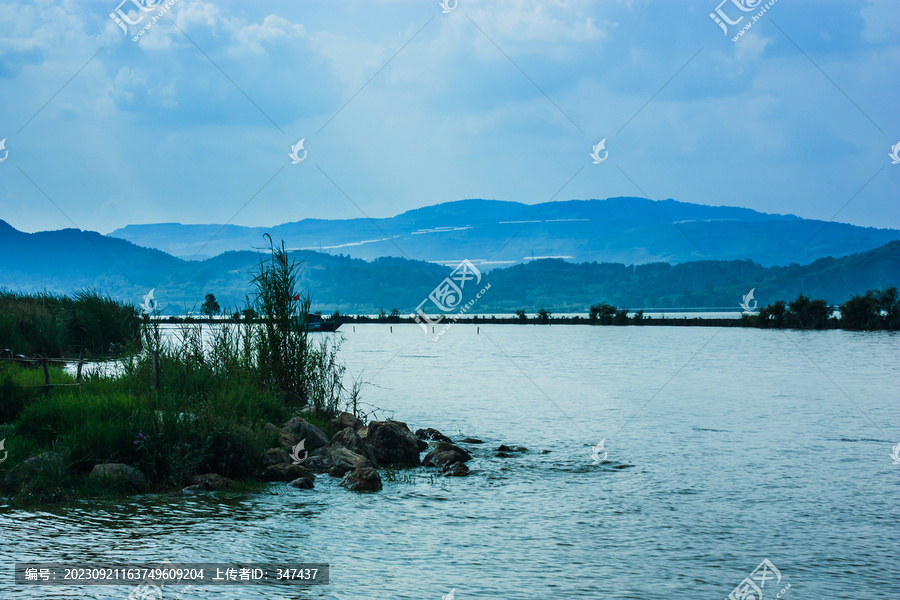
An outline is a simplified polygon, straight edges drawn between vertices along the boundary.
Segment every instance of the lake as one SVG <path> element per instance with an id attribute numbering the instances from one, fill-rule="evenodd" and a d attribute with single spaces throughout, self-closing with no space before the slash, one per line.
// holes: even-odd
<path id="1" fill-rule="evenodd" d="M 435 478 L 432 470 L 418 469 L 368 496 L 348 492 L 326 475 L 317 476 L 315 490 L 298 490 L 279 483 L 255 495 L 220 494 L 189 497 L 137 497 L 127 503 L 82 502 L 37 511 L 0 507 L 0 598 L 126 598 L 132 587 L 15 587 L 11 580 L 14 561 L 330 563 L 330 584 L 324 586 L 194 587 L 180 598 L 440 599 L 455 588 L 455 599 L 724 599 L 766 558 L 781 578 L 765 582 L 762 597 L 791 599 L 834 598 L 895 599 L 900 591 L 898 556 L 900 469 L 889 456 L 900 439 L 900 335 L 887 333 L 769 331 L 749 328 L 455 325 L 435 343 L 416 325 L 343 325 L 343 355 L 351 373 L 370 382 L 363 394 L 364 410 L 406 421 L 412 429 L 431 426 L 456 439 L 471 435 L 487 442 L 474 446 L 469 478 Z M 501 443 L 529 448 L 508 458 L 494 457 Z M 605 439 L 606 461 L 594 465 L 590 447 Z M 163 598 L 178 598 L 181 588 L 165 586 Z"/>

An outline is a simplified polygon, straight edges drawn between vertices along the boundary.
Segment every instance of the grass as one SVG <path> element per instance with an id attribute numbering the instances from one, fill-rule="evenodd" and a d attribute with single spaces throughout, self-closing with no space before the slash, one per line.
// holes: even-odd
<path id="1" fill-rule="evenodd" d="M 359 385 L 344 387 L 345 368 L 337 359 L 339 343 L 329 338 L 314 340 L 307 329 L 308 300 L 294 302 L 297 265 L 289 260 L 283 248 L 272 247 L 271 260 L 262 262 L 254 280 L 257 290 L 255 306 L 264 317 L 262 325 L 240 324 L 183 324 L 172 339 L 164 339 L 156 319 L 136 317 L 139 333 L 117 376 L 85 371 L 81 387 L 42 388 L 43 369 L 33 369 L 11 362 L 0 361 L 0 431 L 10 457 L 0 465 L 0 491 L 20 503 L 41 503 L 98 495 L 116 495 L 122 492 L 86 477 L 97 463 L 121 462 L 137 468 L 149 478 L 153 491 L 181 490 L 194 475 L 213 472 L 238 481 L 252 489 L 266 449 L 280 445 L 279 435 L 266 429 L 266 423 L 282 424 L 304 406 L 316 409 L 303 417 L 331 434 L 329 419 L 356 397 Z M 55 340 L 57 350 L 73 343 L 110 351 L 120 348 L 110 340 L 130 331 L 128 311 L 93 293 L 68 299 L 45 295 L 29 297 L 4 294 L 0 301 L 18 307 L 36 323 L 47 325 L 45 340 Z M 23 478 L 24 467 L 6 481 L 6 476 L 29 458 L 48 451 L 59 455 L 62 467 L 50 465 Z M 74 383 L 73 378 L 57 367 L 50 367 L 52 383 Z M 80 307 L 67 322 L 58 315 L 66 305 Z M 59 325 L 74 322 L 79 324 L 64 335 Z M 14 329 L 25 322 L 19 318 L 6 321 Z M 157 388 L 154 356 L 158 356 L 159 384 Z M 9 338 L 23 342 L 21 330 Z M 40 352 L 49 352 L 49 341 Z"/>
<path id="2" fill-rule="evenodd" d="M 76 356 L 83 350 L 92 357 L 125 353 L 138 339 L 140 321 L 136 309 L 105 296 L 94 290 L 89 289 L 76 293 L 72 298 L 48 293 L 28 294 L 0 290 L 0 349 L 9 349 L 14 353 L 31 356 L 38 355 L 51 357 Z"/>

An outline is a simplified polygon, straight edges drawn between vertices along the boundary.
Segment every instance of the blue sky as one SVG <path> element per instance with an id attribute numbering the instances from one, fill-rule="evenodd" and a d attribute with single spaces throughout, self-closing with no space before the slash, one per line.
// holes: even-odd
<path id="1" fill-rule="evenodd" d="M 261 226 L 309 218 L 385 217 L 417 207 L 466 198 L 489 198 L 524 202 L 633 196 L 735 206 L 878 227 L 900 227 L 900 168 L 887 156 L 900 137 L 900 2 L 779 0 L 735 43 L 731 38 L 766 2 L 744 13 L 730 0 L 720 7 L 732 20 L 746 16 L 725 35 L 709 16 L 719 1 L 564 1 L 462 0 L 446 15 L 435 0 L 213 2 L 180 0 L 135 43 L 130 38 L 161 9 L 139 12 L 129 0 L 0 1 L 0 132 L 9 155 L 0 165 L 0 217 L 26 232 L 76 226 L 105 233 L 134 222 L 226 223 Z M 109 15 L 118 7 L 138 25 L 125 35 Z M 590 148 L 605 137 L 609 156 L 602 164 L 591 164 Z M 306 161 L 291 165 L 290 148 L 305 137 Z"/>

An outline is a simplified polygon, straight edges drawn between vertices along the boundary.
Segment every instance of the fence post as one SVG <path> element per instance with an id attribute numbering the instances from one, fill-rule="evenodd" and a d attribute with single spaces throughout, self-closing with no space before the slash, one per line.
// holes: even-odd
<path id="1" fill-rule="evenodd" d="M 76 383 L 80 384 L 82 380 L 82 369 L 84 360 L 85 352 L 84 348 L 82 348 L 80 353 L 79 360 L 77 367 L 76 379 Z"/>
<path id="2" fill-rule="evenodd" d="M 158 391 L 160 387 L 159 359 L 159 350 L 152 350 L 152 358 L 154 374 L 154 388 Z"/>
<path id="3" fill-rule="evenodd" d="M 46 355 L 42 358 L 42 362 L 45 378 L 45 385 L 46 387 L 50 387 L 50 381 Z"/>

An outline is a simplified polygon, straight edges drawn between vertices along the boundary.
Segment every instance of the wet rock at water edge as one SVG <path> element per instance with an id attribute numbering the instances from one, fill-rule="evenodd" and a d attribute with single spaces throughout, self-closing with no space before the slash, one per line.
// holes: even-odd
<path id="1" fill-rule="evenodd" d="M 463 477 L 468 475 L 470 471 L 468 467 L 461 462 L 456 462 L 450 465 L 447 465 L 440 470 L 444 477 Z"/>
<path id="2" fill-rule="evenodd" d="M 325 468 L 329 474 L 334 477 L 341 477 L 349 471 L 361 468 L 370 468 L 376 466 L 365 457 L 349 449 L 342 446 L 336 446 L 329 448 L 325 456 L 326 460 L 325 464 Z"/>
<path id="3" fill-rule="evenodd" d="M 497 452 L 526 452 L 529 450 L 525 447 L 520 446 L 512 447 L 507 446 L 504 444 L 502 444 L 497 448 Z"/>
<path id="4" fill-rule="evenodd" d="M 355 431 L 364 427 L 364 423 L 359 418 L 348 412 L 343 412 L 329 422 L 335 431 L 340 431 L 347 428 L 351 428 Z"/>
<path id="5" fill-rule="evenodd" d="M 305 440 L 305 450 L 310 451 L 326 446 L 329 440 L 325 433 L 316 426 L 309 423 L 301 417 L 295 417 L 285 423 L 284 430 L 288 433 L 292 434 L 300 440 Z"/>
<path id="6" fill-rule="evenodd" d="M 266 466 L 283 463 L 288 463 L 292 462 L 291 456 L 284 448 L 270 448 L 265 451 L 263 458 L 263 465 Z"/>
<path id="7" fill-rule="evenodd" d="M 497 452 L 494 457 L 501 458 L 509 458 L 513 456 L 505 452 Z"/>
<path id="8" fill-rule="evenodd" d="M 462 443 L 475 444 L 482 444 L 485 442 L 481 440 L 476 438 L 471 438 L 467 437 L 459 441 Z"/>
<path id="9" fill-rule="evenodd" d="M 416 430 L 415 435 L 421 440 L 441 442 L 442 441 L 452 443 L 452 440 L 437 430 L 432 428 L 427 428 L 425 429 L 420 429 Z"/>
<path id="10" fill-rule="evenodd" d="M 88 478 L 98 481 L 131 489 L 135 491 L 146 491 L 150 486 L 150 482 L 142 472 L 128 465 L 120 463 L 106 463 L 95 465 Z"/>
<path id="11" fill-rule="evenodd" d="M 381 479 L 378 473 L 374 468 L 368 467 L 363 467 L 352 470 L 346 473 L 339 485 L 352 491 L 361 492 L 367 492 L 380 491 L 383 487 Z"/>
<path id="12" fill-rule="evenodd" d="M 457 462 L 463 463 L 472 459 L 471 454 L 454 444 L 447 442 L 439 442 L 437 446 L 430 452 L 425 457 L 422 464 L 425 466 L 430 466 L 445 467 Z"/>
<path id="13" fill-rule="evenodd" d="M 370 423 L 359 432 L 360 436 L 368 445 L 371 449 L 379 466 L 399 468 L 420 466 L 420 443 L 424 443 L 413 434 L 405 423 L 394 421 L 375 421 Z"/>
<path id="14" fill-rule="evenodd" d="M 47 476 L 57 480 L 61 476 L 64 469 L 63 458 L 55 452 L 44 452 L 27 459 L 9 471 L 4 479 L 4 485 L 8 488 L 17 488 L 31 481 Z"/>
<path id="15" fill-rule="evenodd" d="M 377 460 L 371 448 L 357 433 L 355 429 L 349 428 L 345 428 L 336 434 L 325 448 L 326 454 L 339 447 L 345 448 L 365 458 L 374 465 Z"/>
<path id="16" fill-rule="evenodd" d="M 300 465 L 296 465 L 291 463 L 280 463 L 282 464 L 271 465 L 267 467 L 260 473 L 259 478 L 264 481 L 273 482 L 289 482 L 295 479 L 308 476 L 315 476 L 312 472 Z"/>
<path id="17" fill-rule="evenodd" d="M 301 477 L 291 481 L 288 485 L 295 488 L 302 489 L 314 489 L 314 476 L 311 472 L 308 476 Z"/>
<path id="18" fill-rule="evenodd" d="M 215 491 L 230 488 L 231 484 L 231 480 L 225 477 L 212 473 L 206 473 L 208 474 L 196 475 L 192 478 L 192 483 L 199 491 Z"/>

